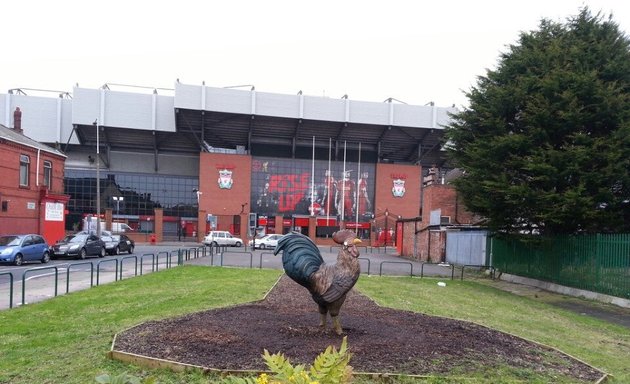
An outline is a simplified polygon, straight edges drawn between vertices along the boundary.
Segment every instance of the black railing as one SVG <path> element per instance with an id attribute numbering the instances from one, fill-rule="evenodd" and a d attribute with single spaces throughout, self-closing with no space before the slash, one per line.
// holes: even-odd
<path id="1" fill-rule="evenodd" d="M 166 269 L 182 265 L 187 261 L 210 256 L 210 267 L 215 265 L 214 257 L 216 254 L 220 258 L 218 266 L 224 267 L 229 257 L 230 266 L 247 267 L 247 262 L 243 260 L 249 258 L 249 268 L 254 268 L 254 253 L 259 257 L 257 268 L 263 269 L 263 255 L 274 255 L 270 252 L 256 252 L 228 251 L 226 247 L 217 246 L 213 247 L 203 247 L 193 248 L 181 248 L 169 251 L 162 251 L 156 254 L 149 253 L 138 256 L 133 255 L 115 259 L 102 260 L 96 263 L 96 269 L 93 262 L 81 262 L 68 265 L 66 268 L 55 266 L 26 269 L 22 274 L 22 295 L 21 300 L 22 304 L 26 304 L 26 275 L 45 270 L 54 270 L 54 296 L 58 295 L 59 275 L 59 269 L 66 269 L 66 293 L 70 292 L 71 281 L 80 273 L 89 273 L 89 287 L 93 287 L 95 276 L 97 287 L 101 282 L 101 275 L 106 272 L 114 272 L 114 281 L 123 280 L 123 272 L 131 277 L 145 274 L 145 267 L 150 267 L 150 272 L 156 272 L 160 270 L 160 266 Z M 455 268 L 461 268 L 460 280 L 464 278 L 465 268 L 487 268 L 490 272 L 490 277 L 495 278 L 495 272 L 494 267 L 485 265 L 471 265 L 457 266 L 450 264 L 439 264 L 422 262 L 400 261 L 381 261 L 378 266 L 380 275 L 405 275 L 423 278 L 425 274 L 425 268 L 432 268 L 431 276 L 448 276 L 440 271 L 450 269 L 450 279 L 454 280 Z M 14 301 L 14 278 L 11 272 L 2 272 L 0 276 L 9 275 L 9 293 L 8 307 L 13 309 Z M 358 257 L 362 265 L 362 273 L 371 274 L 372 260 L 366 257 Z M 420 275 L 414 274 L 414 264 L 420 264 Z M 278 266 L 278 260 L 272 260 L 273 268 Z M 111 262 L 115 264 L 113 268 L 106 268 Z M 90 265 L 87 270 L 81 266 Z M 368 247 L 366 253 L 373 248 Z M 176 257 L 176 263 L 172 262 Z"/>

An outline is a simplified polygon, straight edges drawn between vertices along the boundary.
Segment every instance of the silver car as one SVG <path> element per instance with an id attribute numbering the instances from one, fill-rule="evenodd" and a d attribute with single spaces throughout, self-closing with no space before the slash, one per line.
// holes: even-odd
<path id="1" fill-rule="evenodd" d="M 207 236 L 205 236 L 203 243 L 207 246 L 226 246 L 241 247 L 243 244 L 243 240 L 240 238 L 234 236 L 230 233 L 226 231 L 210 231 Z"/>
<path id="2" fill-rule="evenodd" d="M 249 242 L 249 247 L 254 247 L 260 249 L 271 249 L 275 248 L 278 242 L 282 238 L 283 234 L 269 234 L 262 237 L 263 238 L 258 238 Z"/>

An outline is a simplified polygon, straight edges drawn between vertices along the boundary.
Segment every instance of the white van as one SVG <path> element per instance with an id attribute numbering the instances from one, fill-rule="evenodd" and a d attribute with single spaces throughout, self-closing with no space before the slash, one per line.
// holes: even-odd
<path id="1" fill-rule="evenodd" d="M 133 230 L 130 226 L 125 223 L 123 223 L 113 222 L 112 225 L 111 231 L 115 233 L 121 233 L 128 232 L 132 232 Z"/>

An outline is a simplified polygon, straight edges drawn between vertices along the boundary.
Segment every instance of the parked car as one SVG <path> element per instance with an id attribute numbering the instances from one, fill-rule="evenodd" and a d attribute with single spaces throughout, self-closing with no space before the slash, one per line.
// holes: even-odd
<path id="1" fill-rule="evenodd" d="M 88 256 L 93 256 L 104 257 L 106 254 L 105 244 L 102 239 L 94 234 L 77 234 L 65 236 L 65 238 L 52 246 L 51 258 L 55 259 L 59 257 L 74 257 L 78 259 L 84 259 Z"/>
<path id="2" fill-rule="evenodd" d="M 259 249 L 271 249 L 275 248 L 278 242 L 283 235 L 281 234 L 269 234 L 257 239 L 248 241 L 250 247 L 254 246 Z"/>
<path id="3" fill-rule="evenodd" d="M 46 241 L 42 236 L 35 234 L 24 234 L 22 235 L 6 235 L 0 236 L 0 262 L 7 263 L 11 263 L 20 266 L 23 262 L 34 261 L 39 261 L 46 264 L 50 259 L 49 246 Z"/>
<path id="4" fill-rule="evenodd" d="M 135 246 L 135 242 L 126 235 L 120 234 L 122 235 L 101 236 L 101 238 L 105 243 L 105 248 L 107 253 L 111 255 L 117 255 L 122 252 L 126 252 L 132 254 Z"/>
<path id="5" fill-rule="evenodd" d="M 77 235 L 83 235 L 96 234 L 96 230 L 89 230 L 91 231 L 83 230 L 85 231 L 80 231 L 74 234 Z M 101 236 L 112 236 L 113 233 L 109 231 L 105 230 L 101 230 Z"/>
<path id="6" fill-rule="evenodd" d="M 205 237 L 203 243 L 207 246 L 228 246 L 241 247 L 243 244 L 243 240 L 240 238 L 234 236 L 230 233 L 226 231 L 210 231 Z"/>

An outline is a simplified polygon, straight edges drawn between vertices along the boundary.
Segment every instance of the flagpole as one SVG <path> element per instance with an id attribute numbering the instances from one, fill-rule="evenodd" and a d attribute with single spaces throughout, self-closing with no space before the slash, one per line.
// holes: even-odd
<path id="1" fill-rule="evenodd" d="M 359 141 L 358 167 L 357 168 L 357 180 L 355 188 L 355 222 L 357 226 L 354 232 L 358 234 L 358 229 L 359 205 L 359 185 L 361 170 L 360 172 L 361 164 L 361 144 Z"/>
<path id="2" fill-rule="evenodd" d="M 312 160 L 311 181 L 311 189 L 310 208 L 310 212 L 311 216 L 315 216 L 314 207 L 314 184 L 315 162 L 315 136 L 313 136 L 312 147 Z"/>
<path id="3" fill-rule="evenodd" d="M 331 170 L 331 154 L 332 140 L 329 136 L 329 142 L 328 165 L 328 174 L 326 178 L 326 184 L 327 182 L 326 191 L 326 211 L 327 217 L 326 222 L 326 226 L 329 226 L 330 210 L 330 202 L 331 184 L 330 180 Z"/>
<path id="4" fill-rule="evenodd" d="M 343 164 L 342 183 L 342 192 L 341 217 L 341 221 L 345 221 L 345 186 L 346 164 L 346 155 L 347 143 L 348 142 L 344 141 L 344 160 Z"/>

